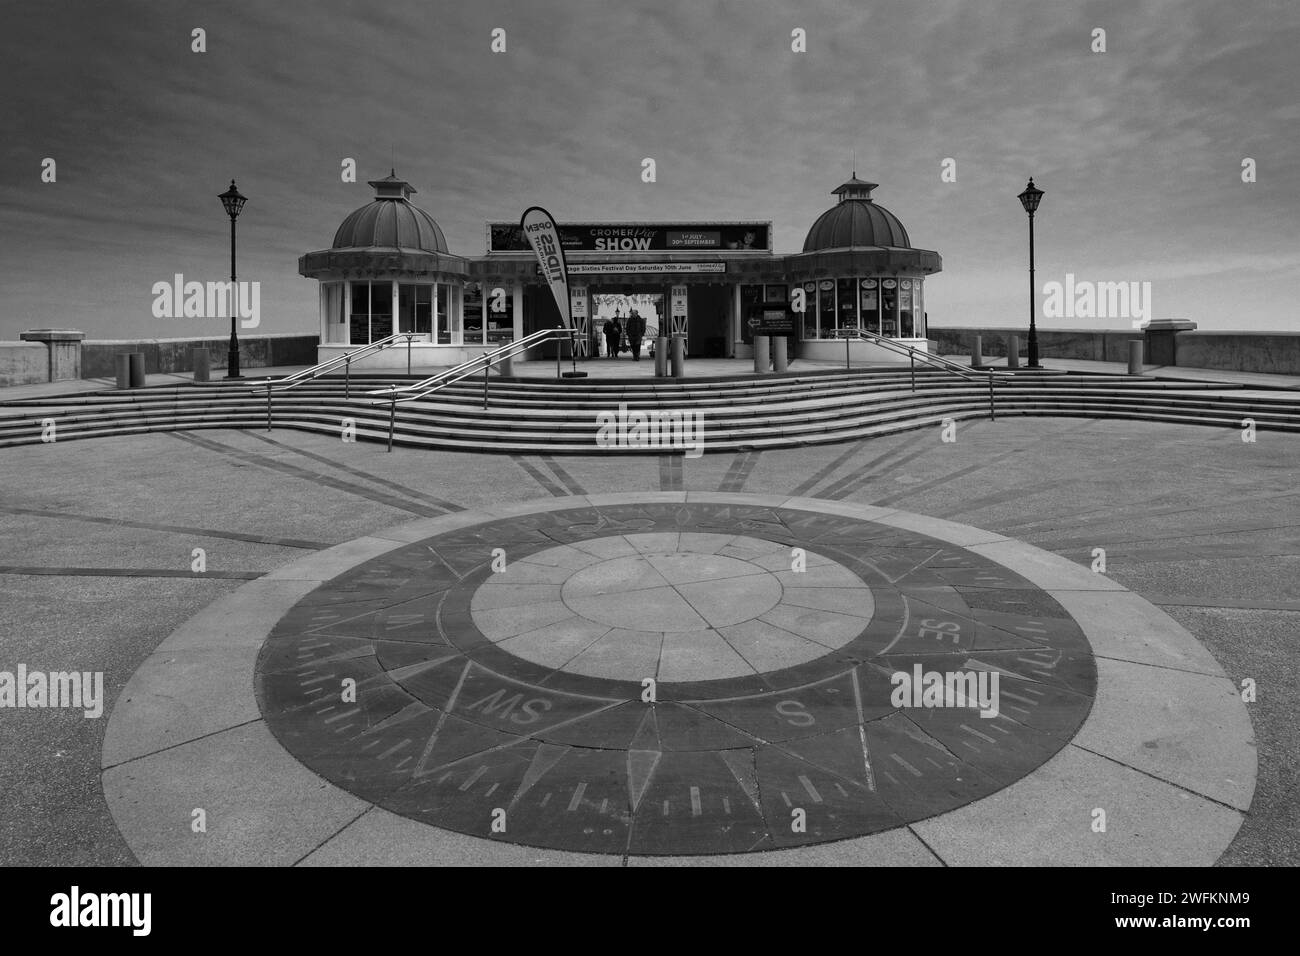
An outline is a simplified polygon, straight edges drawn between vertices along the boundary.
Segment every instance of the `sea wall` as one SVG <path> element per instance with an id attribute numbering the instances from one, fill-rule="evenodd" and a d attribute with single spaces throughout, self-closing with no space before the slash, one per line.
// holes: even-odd
<path id="1" fill-rule="evenodd" d="M 1135 330 L 1040 329 L 1037 333 L 1040 357 L 1127 363 L 1129 340 L 1140 340 L 1145 342 L 1145 360 L 1150 363 L 1156 355 L 1167 359 L 1163 364 L 1184 367 L 1295 375 L 1300 375 L 1300 332 L 1165 331 L 1152 333 Z M 970 355 L 975 334 L 982 336 L 982 353 L 988 357 L 1006 357 L 1008 336 L 1018 335 L 1020 355 L 1026 354 L 1028 333 L 1026 327 L 940 328 L 930 325 L 929 336 L 938 341 L 940 354 Z M 1156 336 L 1169 336 L 1173 343 L 1166 348 L 1155 340 Z"/>

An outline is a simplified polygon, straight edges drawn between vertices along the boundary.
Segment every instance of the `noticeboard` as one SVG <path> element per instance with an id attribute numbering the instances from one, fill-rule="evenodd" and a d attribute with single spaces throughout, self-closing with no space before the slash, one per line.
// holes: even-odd
<path id="1" fill-rule="evenodd" d="M 751 306 L 748 324 L 754 334 L 767 335 L 791 335 L 794 331 L 793 318 L 785 302 L 764 302 Z"/>

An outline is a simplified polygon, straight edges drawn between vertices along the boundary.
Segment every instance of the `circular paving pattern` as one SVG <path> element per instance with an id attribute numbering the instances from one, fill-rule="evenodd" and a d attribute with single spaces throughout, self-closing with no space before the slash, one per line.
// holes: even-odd
<path id="1" fill-rule="evenodd" d="M 851 641 L 869 624 L 875 605 L 868 585 L 843 566 L 819 554 L 805 553 L 795 562 L 788 546 L 745 535 L 663 532 L 600 537 L 540 551 L 504 565 L 478 588 L 471 602 L 471 616 L 477 629 L 504 652 L 568 673 L 637 681 L 647 678 L 669 682 L 737 677 L 814 659 Z"/>
<path id="2" fill-rule="evenodd" d="M 1069 742 L 1093 706 L 1097 675 L 1089 640 L 1057 601 L 1018 573 L 953 542 L 851 515 L 763 505 L 679 501 L 672 503 L 590 505 L 484 520 L 395 548 L 315 588 L 282 617 L 261 649 L 256 672 L 257 703 L 274 736 L 301 762 L 342 789 L 399 815 L 465 834 L 537 847 L 623 855 L 700 854 L 772 850 L 867 835 L 940 814 L 999 791 L 1035 769 Z"/>

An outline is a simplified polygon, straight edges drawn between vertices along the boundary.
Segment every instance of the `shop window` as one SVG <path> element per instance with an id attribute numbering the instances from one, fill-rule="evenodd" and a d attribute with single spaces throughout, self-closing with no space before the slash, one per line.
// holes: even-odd
<path id="1" fill-rule="evenodd" d="M 440 282 L 437 286 L 437 311 L 436 315 L 438 332 L 437 340 L 438 344 L 450 344 L 459 338 L 460 329 L 459 324 L 460 317 L 450 306 L 450 287 Z"/>
<path id="2" fill-rule="evenodd" d="M 480 344 L 484 342 L 483 293 L 482 284 L 474 282 L 465 284 L 463 295 L 463 313 L 464 343 L 469 344 Z"/>
<path id="3" fill-rule="evenodd" d="M 915 338 L 913 290 L 913 280 L 909 278 L 901 278 L 899 285 L 900 336 L 906 338 Z"/>
<path id="4" fill-rule="evenodd" d="M 412 333 L 429 336 L 432 326 L 432 285 L 401 284 L 399 287 L 397 332 Z"/>
<path id="5" fill-rule="evenodd" d="M 488 343 L 503 343 L 513 338 L 513 294 L 511 289 L 503 284 L 492 284 L 484 287 L 483 292 L 486 297 L 487 326 L 486 333 Z"/>
<path id="6" fill-rule="evenodd" d="M 926 338 L 928 334 L 928 324 L 924 310 L 924 302 L 922 292 L 922 280 L 918 278 L 913 280 L 914 321 L 916 326 L 916 338 Z"/>
<path id="7" fill-rule="evenodd" d="M 837 327 L 836 304 L 836 282 L 832 279 L 825 279 L 817 281 L 818 291 L 818 324 L 822 337 L 834 337 L 834 331 Z"/>
<path id="8" fill-rule="evenodd" d="M 388 337 L 394 333 L 394 325 L 392 284 L 387 282 L 377 283 L 371 282 L 370 311 L 370 342 L 375 342 Z"/>
<path id="9" fill-rule="evenodd" d="M 856 331 L 858 327 L 858 317 L 857 312 L 858 298 L 855 292 L 856 280 L 852 278 L 842 278 L 837 281 L 837 300 L 838 304 L 837 317 L 837 328 L 841 330 L 851 330 Z"/>
<path id="10" fill-rule="evenodd" d="M 882 307 L 882 329 L 881 334 L 888 337 L 899 337 L 898 314 L 898 281 L 893 278 L 885 278 L 881 280 L 882 293 L 881 297 Z"/>
<path id="11" fill-rule="evenodd" d="M 805 299 L 805 311 L 801 317 L 802 325 L 802 338 L 807 339 L 815 339 L 819 337 L 819 331 L 817 319 L 818 312 L 817 299 L 817 284 L 813 282 L 807 282 L 802 285 Z"/>
<path id="12" fill-rule="evenodd" d="M 353 345 L 368 345 L 372 340 L 373 327 L 372 320 L 377 308 L 384 308 L 389 315 L 389 325 L 393 324 L 393 291 L 387 282 L 352 282 L 352 309 L 348 319 L 348 341 Z M 375 338 L 380 338 L 382 334 L 376 334 Z"/>
<path id="13" fill-rule="evenodd" d="M 859 281 L 860 315 L 861 327 L 878 335 L 881 334 L 880 303 L 880 295 L 879 280 L 875 278 L 864 278 Z"/>

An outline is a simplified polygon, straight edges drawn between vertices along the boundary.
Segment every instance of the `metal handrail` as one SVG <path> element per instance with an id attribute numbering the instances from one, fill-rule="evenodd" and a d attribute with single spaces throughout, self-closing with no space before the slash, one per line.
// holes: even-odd
<path id="1" fill-rule="evenodd" d="M 373 351 L 378 351 L 393 345 L 400 339 L 405 340 L 408 347 L 408 374 L 410 370 L 409 359 L 411 341 L 423 333 L 408 333 L 394 334 L 348 352 L 327 361 L 276 380 L 267 380 L 273 387 L 288 389 L 317 378 L 342 365 L 346 368 L 356 359 Z"/>
<path id="2" fill-rule="evenodd" d="M 398 404 L 418 400 L 438 390 L 461 381 L 482 371 L 484 376 L 484 409 L 488 402 L 488 378 L 491 367 L 528 350 L 544 341 L 569 339 L 572 348 L 577 329 L 562 327 L 544 329 L 490 351 L 486 351 L 480 356 L 438 373 L 420 382 L 371 391 L 367 394 L 388 396 L 368 403 L 374 405 L 390 403 L 390 419 L 387 451 L 391 452 L 394 438 L 396 408 Z M 557 375 L 559 371 L 560 351 L 557 347 Z"/>
<path id="3" fill-rule="evenodd" d="M 276 380 L 269 377 L 257 385 L 257 389 L 265 388 L 267 403 L 267 431 L 272 431 L 272 393 L 276 390 L 286 390 L 316 379 L 343 364 L 345 373 L 345 399 L 350 399 L 350 367 L 353 360 L 371 352 L 376 352 L 395 344 L 398 339 L 405 339 L 407 348 L 407 373 L 410 374 L 411 364 L 411 343 L 421 333 L 399 332 L 345 353 L 335 358 Z"/>
<path id="4" fill-rule="evenodd" d="M 480 356 L 439 372 L 419 382 L 391 386 L 384 389 L 371 390 L 366 394 L 390 396 L 371 403 L 378 404 L 392 401 L 403 402 L 414 401 L 477 372 L 528 350 L 534 346 L 548 340 L 571 338 L 575 330 L 562 327 L 545 329 L 505 344 L 492 351 L 486 351 Z M 398 398 L 391 397 L 397 393 L 411 393 Z"/>
<path id="5" fill-rule="evenodd" d="M 978 380 L 981 374 L 988 374 L 990 420 L 995 420 L 995 407 L 994 388 L 995 376 L 1012 374 L 992 369 L 976 370 L 928 352 L 885 337 L 871 331 L 859 328 L 836 330 L 836 335 L 845 339 L 846 345 L 846 363 L 849 340 L 855 338 L 875 343 L 893 351 L 908 354 L 911 360 L 911 390 L 915 392 L 915 363 L 919 359 L 923 362 L 957 374 L 962 378 Z"/>

